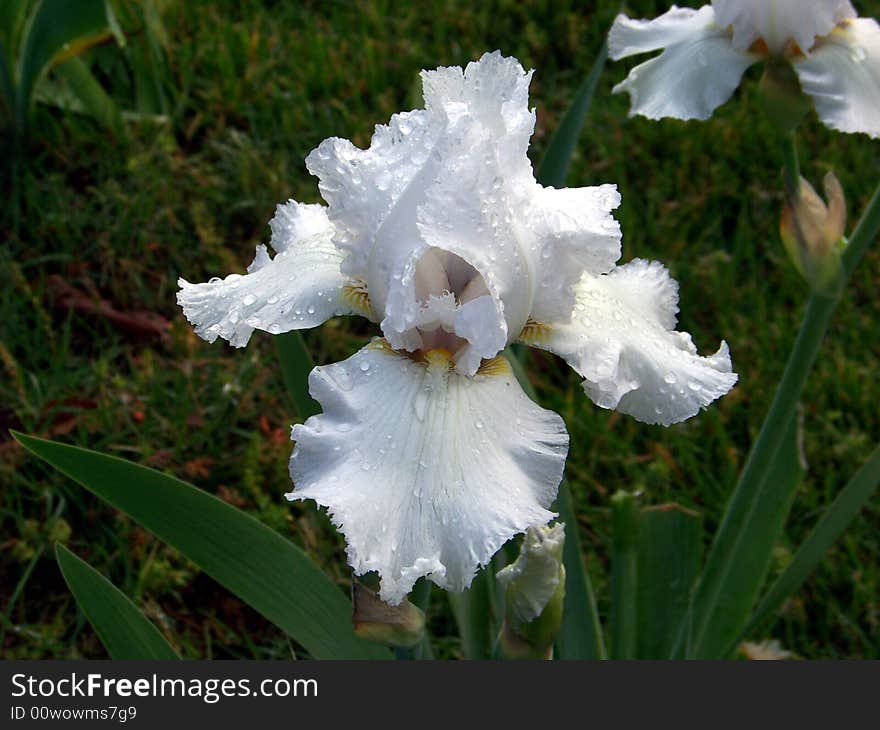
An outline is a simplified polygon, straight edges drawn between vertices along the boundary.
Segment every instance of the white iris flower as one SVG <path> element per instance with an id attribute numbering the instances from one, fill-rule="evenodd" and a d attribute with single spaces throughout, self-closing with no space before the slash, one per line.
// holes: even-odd
<path id="1" fill-rule="evenodd" d="M 880 138 L 880 25 L 872 18 L 859 18 L 849 0 L 714 0 L 698 10 L 674 7 L 654 20 L 634 20 L 619 14 L 609 34 L 609 54 L 614 60 L 637 54 L 664 49 L 661 55 L 637 66 L 613 91 L 627 91 L 631 97 L 631 113 L 651 118 L 706 119 L 733 94 L 748 66 L 771 57 L 789 62 L 799 78 L 802 91 L 811 97 L 820 119 L 829 127 L 846 132 L 862 132 Z"/>
<path id="2" fill-rule="evenodd" d="M 586 393 L 601 407 L 615 408 L 649 423 L 671 424 L 689 417 L 730 389 L 736 381 L 725 344 L 711 357 L 699 357 L 688 334 L 676 332 L 677 286 L 660 264 L 639 260 L 618 267 L 621 233 L 611 213 L 621 200 L 614 185 L 557 190 L 538 185 L 526 153 L 536 118 L 527 101 L 530 76 L 517 61 L 495 52 L 470 65 L 422 72 L 425 108 L 392 116 L 389 125 L 378 125 L 368 150 L 339 138 L 326 139 L 306 160 L 328 205 L 283 204 L 271 222 L 273 259 L 261 245 L 247 273 L 194 285 L 181 279 L 178 301 L 201 337 L 244 346 L 255 328 L 275 333 L 316 326 L 336 314 L 360 314 L 380 324 L 383 335 L 343 362 L 315 368 L 309 377 L 310 392 L 325 411 L 294 427 L 290 471 L 296 486 L 289 499 L 312 499 L 325 506 L 347 540 L 348 559 L 355 572 L 379 571 L 383 601 L 398 604 L 421 575 L 450 590 L 465 590 L 476 571 L 513 535 L 549 521 L 569 445 L 562 418 L 534 404 L 523 392 L 500 351 L 518 340 L 560 354 L 583 376 Z"/>

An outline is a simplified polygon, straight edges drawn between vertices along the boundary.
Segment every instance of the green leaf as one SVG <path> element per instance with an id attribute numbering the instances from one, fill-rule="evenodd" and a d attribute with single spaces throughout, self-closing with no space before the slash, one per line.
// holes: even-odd
<path id="1" fill-rule="evenodd" d="M 111 37 L 106 14 L 104 0 L 43 0 L 25 28 L 21 54 L 18 60 L 18 114 L 21 125 L 30 107 L 33 90 L 38 79 L 50 64 L 59 63 L 77 55 L 93 45 Z"/>
<path id="2" fill-rule="evenodd" d="M 15 88 L 12 80 L 11 67 L 7 59 L 4 46 L 4 42 L 0 38 L 0 110 L 7 119 L 10 125 L 15 123 L 15 105 L 16 101 Z"/>
<path id="3" fill-rule="evenodd" d="M 559 521 L 566 523 L 566 537 L 564 545 L 563 560 L 566 572 L 563 621 L 555 646 L 554 656 L 560 659 L 604 659 L 606 655 L 602 635 L 602 629 L 591 581 L 587 572 L 582 556 L 578 522 L 568 484 L 564 479 L 559 487 L 555 508 L 559 515 Z M 520 385 L 533 401 L 538 402 L 536 393 L 518 356 L 506 357 Z"/>
<path id="4" fill-rule="evenodd" d="M 556 508 L 560 515 L 560 520 L 568 526 L 564 550 L 564 563 L 566 571 L 566 587 L 562 628 L 556 642 L 555 656 L 562 659 L 599 659 L 605 657 L 601 626 L 590 579 L 583 562 L 577 521 L 568 485 L 564 480 L 559 489 Z M 590 71 L 550 142 L 536 173 L 537 180 L 544 186 L 564 187 L 573 154 L 607 58 L 607 44 L 603 45 Z M 538 400 L 518 359 L 510 358 L 520 384 L 533 400 Z"/>
<path id="5" fill-rule="evenodd" d="M 544 156 L 537 170 L 536 178 L 543 186 L 564 187 L 573 154 L 575 149 L 598 83 L 607 59 L 607 43 L 603 43 L 599 53 L 586 79 L 582 84 L 559 126 L 551 139 Z"/>
<path id="6" fill-rule="evenodd" d="M 486 566 L 476 574 L 469 589 L 460 593 L 447 592 L 459 630 L 465 657 L 473 660 L 492 659 L 497 627 L 497 617 L 492 600 L 494 579 L 491 566 Z"/>
<path id="7" fill-rule="evenodd" d="M 686 616 L 694 583 L 698 575 L 703 547 L 703 529 L 701 516 L 674 503 L 643 508 L 639 521 L 637 631 L 637 658 L 662 659 L 671 655 L 677 634 L 677 630 Z"/>
<path id="8" fill-rule="evenodd" d="M 797 487 L 803 475 L 797 447 L 797 418 L 793 416 L 785 429 L 776 455 L 767 468 L 757 471 L 756 480 L 741 482 L 735 491 L 715 539 L 694 597 L 691 620 L 692 634 L 684 633 L 687 658 L 722 658 L 730 643 L 742 630 L 747 621 L 769 566 L 773 547 L 781 534 Z"/>
<path id="9" fill-rule="evenodd" d="M 566 536 L 563 554 L 563 561 L 566 571 L 563 622 L 556 644 L 555 656 L 560 659 L 602 659 L 606 656 L 599 617 L 591 581 L 583 561 L 578 524 L 568 483 L 564 480 L 559 488 L 556 506 L 560 521 L 566 523 Z"/>
<path id="10" fill-rule="evenodd" d="M 158 630 L 141 612 L 135 604 L 98 572 L 59 543 L 56 547 L 56 555 L 61 572 L 77 603 L 94 629 L 112 659 L 120 660 L 179 659 L 178 655 Z"/>
<path id="11" fill-rule="evenodd" d="M 129 38 L 123 38 L 128 65 L 131 71 L 135 94 L 135 110 L 142 115 L 167 116 L 171 110 L 169 98 L 171 87 L 167 64 L 167 37 L 155 2 L 149 0 L 133 3 L 128 0 L 106 0 L 117 13 L 123 25 L 129 29 Z M 123 32 L 119 28 L 117 36 Z"/>
<path id="12" fill-rule="evenodd" d="M 18 47 L 20 35 L 28 15 L 28 10 L 33 8 L 35 4 L 27 0 L 1 0 L 0 5 L 0 40 L 5 47 L 3 58 L 7 61 L 11 69 L 15 64 L 15 52 Z"/>
<path id="13" fill-rule="evenodd" d="M 79 58 L 73 58 L 61 64 L 55 69 L 55 73 L 65 81 L 70 91 L 79 104 L 79 110 L 94 118 L 105 127 L 117 135 L 121 134 L 123 130 L 121 113 L 115 102 L 104 90 L 84 62 Z"/>
<path id="14" fill-rule="evenodd" d="M 612 534 L 611 612 L 610 623 L 612 659 L 633 659 L 636 655 L 638 636 L 638 615 L 639 577 L 638 573 L 639 545 L 639 506 L 635 495 L 619 490 L 611 498 Z"/>
<path id="15" fill-rule="evenodd" d="M 826 510 L 810 534 L 802 544 L 785 570 L 776 580 L 756 608 L 748 625 L 737 639 L 729 647 L 728 651 L 732 652 L 743 638 L 755 627 L 778 610 L 786 599 L 798 589 L 820 562 L 831 546 L 853 520 L 880 484 L 880 447 L 878 447 Z"/>
<path id="16" fill-rule="evenodd" d="M 320 405 L 309 395 L 308 377 L 315 364 L 299 331 L 292 331 L 275 336 L 275 340 L 281 366 L 284 382 L 297 413 L 304 422 L 307 418 L 320 412 Z"/>
<path id="17" fill-rule="evenodd" d="M 351 606 L 348 599 L 302 550 L 246 513 L 180 480 L 157 471 L 109 455 L 12 432 L 13 436 L 27 449 L 138 522 L 194 562 L 209 575 L 290 635 L 316 658 L 390 658 L 389 650 L 364 641 L 355 636 L 351 622 Z"/>

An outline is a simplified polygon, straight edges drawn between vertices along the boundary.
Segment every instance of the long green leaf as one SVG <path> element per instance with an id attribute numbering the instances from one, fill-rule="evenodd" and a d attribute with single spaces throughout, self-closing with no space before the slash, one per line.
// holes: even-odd
<path id="1" fill-rule="evenodd" d="M 564 187 L 567 175 L 576 146 L 600 77 L 604 69 L 607 58 L 607 44 L 603 43 L 599 53 L 588 75 L 582 84 L 559 126 L 551 139 L 544 156 L 537 170 L 536 178 L 543 186 Z"/>
<path id="2" fill-rule="evenodd" d="M 639 507 L 635 495 L 620 490 L 611 498 L 612 528 L 611 620 L 610 625 L 612 659 L 632 659 L 636 657 L 638 638 L 638 611 L 639 577 L 638 573 L 639 541 Z"/>
<path id="3" fill-rule="evenodd" d="M 104 0 L 43 0 L 31 18 L 24 31 L 21 53 L 18 60 L 18 115 L 21 126 L 30 107 L 33 89 L 39 77 L 51 63 L 57 63 L 77 55 L 87 48 L 110 37 Z"/>
<path id="4" fill-rule="evenodd" d="M 119 108 L 110 96 L 106 93 L 85 63 L 79 58 L 72 58 L 56 67 L 55 73 L 65 80 L 70 91 L 79 103 L 82 112 L 86 113 L 115 134 L 119 135 L 122 131 L 122 117 Z"/>
<path id="5" fill-rule="evenodd" d="M 348 599 L 302 550 L 246 513 L 174 477 L 121 459 L 92 451 L 20 434 L 12 434 L 27 449 L 138 522 L 198 565 L 201 569 L 285 631 L 317 658 L 389 658 L 389 650 L 364 641 L 355 636 L 351 622 L 351 607 Z"/>
<path id="6" fill-rule="evenodd" d="M 492 658 L 497 628 L 497 618 L 492 600 L 494 578 L 491 565 L 481 569 L 474 578 L 469 589 L 461 593 L 447 593 L 458 625 L 465 656 L 469 659 L 480 660 Z"/>
<path id="7" fill-rule="evenodd" d="M 645 659 L 661 659 L 670 657 L 677 634 L 677 630 L 686 616 L 693 586 L 698 574 L 703 547 L 703 529 L 701 516 L 676 504 L 666 504 L 644 508 L 640 515 L 639 532 L 637 621 L 637 657 Z"/>
<path id="8" fill-rule="evenodd" d="M 19 44 L 19 39 L 28 14 L 28 10 L 34 7 L 30 0 L 3 0 L 0 4 L 0 39 L 5 47 L 3 56 L 12 69 L 15 64 L 15 54 Z"/>
<path id="9" fill-rule="evenodd" d="M 554 655 L 560 659 L 604 659 L 606 655 L 602 634 L 602 629 L 591 581 L 583 561 L 577 516 L 567 481 L 563 480 L 559 487 L 555 508 L 559 515 L 559 521 L 566 523 L 566 537 L 564 545 L 563 560 L 566 572 L 563 621 L 555 646 Z M 533 401 L 537 401 L 537 395 L 519 359 L 515 356 L 507 358 L 520 385 Z"/>
<path id="10" fill-rule="evenodd" d="M 733 651 L 742 639 L 755 627 L 779 609 L 787 598 L 797 590 L 818 565 L 831 546 L 853 520 L 880 484 L 880 448 L 878 446 L 867 461 L 848 483 L 827 509 L 812 531 L 797 551 L 791 562 L 773 584 L 756 608 L 748 625 L 737 639 L 728 647 L 728 652 Z"/>
<path id="11" fill-rule="evenodd" d="M 747 621 L 769 566 L 774 545 L 781 535 L 797 487 L 803 475 L 797 447 L 797 419 L 792 417 L 785 430 L 777 456 L 754 484 L 738 489 L 725 516 L 706 564 L 694 599 L 692 619 L 693 634 L 688 637 L 686 655 L 690 658 L 722 658 L 732 639 L 738 635 Z"/>
<path id="12" fill-rule="evenodd" d="M 559 488 L 556 505 L 560 521 L 566 523 L 566 536 L 563 555 L 563 561 L 566 571 L 563 622 L 556 643 L 555 656 L 561 659 L 602 659 L 606 657 L 601 624 L 591 581 L 583 559 L 578 524 L 568 483 L 564 479 Z"/>
<path id="13" fill-rule="evenodd" d="M 15 87 L 12 78 L 12 67 L 5 52 L 4 41 L 0 38 L 0 111 L 7 119 L 7 124 L 11 126 L 15 124 L 15 108 L 16 100 Z"/>
<path id="14" fill-rule="evenodd" d="M 283 379 L 297 413 L 303 421 L 309 417 L 320 412 L 320 405 L 309 395 L 308 378 L 309 374 L 315 366 L 314 362 L 299 331 L 292 331 L 275 336 L 275 340 L 281 366 Z"/>
<path id="15" fill-rule="evenodd" d="M 117 660 L 178 659 L 178 655 L 158 630 L 143 614 L 132 601 L 89 565 L 59 543 L 56 547 L 56 557 L 63 576 L 77 603 L 112 658 Z"/>

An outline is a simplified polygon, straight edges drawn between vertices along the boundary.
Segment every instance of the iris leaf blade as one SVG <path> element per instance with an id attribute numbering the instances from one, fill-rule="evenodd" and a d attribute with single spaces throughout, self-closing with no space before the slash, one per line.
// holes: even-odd
<path id="1" fill-rule="evenodd" d="M 577 92 L 560 125 L 552 137 L 545 153 L 537 169 L 536 178 L 542 185 L 560 188 L 565 186 L 567 176 L 575 149 L 592 102 L 595 91 L 607 60 L 607 42 L 603 44 L 588 75 Z"/>
<path id="2" fill-rule="evenodd" d="M 880 447 L 877 447 L 864 465 L 851 479 L 825 511 L 811 532 L 798 549 L 792 560 L 766 593 L 753 613 L 748 625 L 729 648 L 729 652 L 755 627 L 779 609 L 787 598 L 799 588 L 818 565 L 836 540 L 856 517 L 880 484 Z"/>
<path id="3" fill-rule="evenodd" d="M 198 565 L 201 569 L 290 635 L 316 658 L 391 658 L 386 648 L 368 643 L 353 634 L 350 601 L 302 550 L 248 514 L 185 482 L 157 471 L 109 455 L 12 432 L 14 436 L 26 449 L 129 516 Z"/>
<path id="4" fill-rule="evenodd" d="M 56 557 L 63 576 L 79 607 L 90 623 L 113 660 L 171 660 L 180 658 L 160 632 L 143 614 L 133 602 L 90 565 L 59 543 L 56 547 Z"/>

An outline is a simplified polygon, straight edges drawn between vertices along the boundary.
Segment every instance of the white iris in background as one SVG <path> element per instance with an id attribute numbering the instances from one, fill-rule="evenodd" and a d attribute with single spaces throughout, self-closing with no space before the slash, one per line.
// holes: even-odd
<path id="1" fill-rule="evenodd" d="M 715 0 L 697 10 L 674 7 L 654 20 L 633 20 L 624 15 L 617 16 L 609 35 L 609 54 L 614 60 L 663 48 L 662 54 L 634 68 L 614 90 L 629 92 L 632 101 L 631 113 L 651 118 L 705 119 L 732 95 L 747 67 L 766 58 L 782 59 L 792 64 L 804 92 L 811 97 L 820 119 L 829 127 L 846 132 L 861 132 L 880 138 L 880 26 L 873 18 L 859 18 L 849 0 Z"/>
<path id="2" fill-rule="evenodd" d="M 476 571 L 513 535 L 549 521 L 569 445 L 562 418 L 534 404 L 522 391 L 500 351 L 518 340 L 560 354 L 583 376 L 586 393 L 601 407 L 615 408 L 650 423 L 670 424 L 689 417 L 730 389 L 736 380 L 725 345 L 712 357 L 699 357 L 688 334 L 676 332 L 677 286 L 660 264 L 639 260 L 617 267 L 621 234 L 611 212 L 621 201 L 614 185 L 557 190 L 537 184 L 526 152 L 536 117 L 527 105 L 530 76 L 517 61 L 495 52 L 470 65 L 422 72 L 425 109 L 398 114 L 377 128 L 367 151 L 337 137 L 324 141 L 305 161 L 329 206 L 284 203 L 271 222 L 273 259 L 261 245 L 247 273 L 195 285 L 180 279 L 179 303 L 201 337 L 244 346 L 255 328 L 274 333 L 315 326 L 337 314 L 360 314 L 380 324 L 383 335 L 343 362 L 315 368 L 309 377 L 310 392 L 325 411 L 294 427 L 290 469 L 295 485 L 288 499 L 313 499 L 325 507 L 346 538 L 349 561 L 355 572 L 379 571 L 383 600 L 398 604 L 422 575 L 449 590 L 465 590 Z"/>

